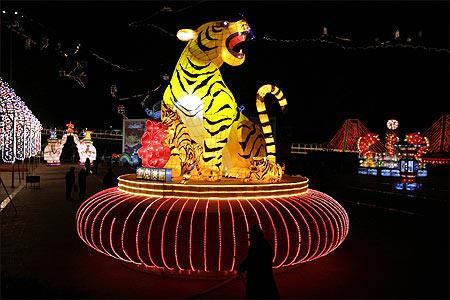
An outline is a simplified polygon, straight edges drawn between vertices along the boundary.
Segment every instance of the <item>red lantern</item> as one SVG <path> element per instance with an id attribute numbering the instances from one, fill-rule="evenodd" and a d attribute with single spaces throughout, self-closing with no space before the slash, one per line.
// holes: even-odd
<path id="1" fill-rule="evenodd" d="M 150 120 L 146 120 L 146 130 L 144 134 L 141 139 L 142 147 L 138 150 L 138 154 L 142 161 L 142 166 L 144 167 L 163 168 L 167 162 L 170 157 L 170 148 L 162 143 L 166 138 L 166 133 L 167 127 L 160 122 Z"/>

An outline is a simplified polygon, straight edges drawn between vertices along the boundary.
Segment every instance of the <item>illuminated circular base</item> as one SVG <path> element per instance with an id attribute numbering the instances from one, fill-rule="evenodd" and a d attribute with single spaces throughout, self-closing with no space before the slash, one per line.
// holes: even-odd
<path id="1" fill-rule="evenodd" d="M 223 276 L 235 274 L 238 265 L 246 257 L 248 249 L 248 228 L 254 224 L 260 224 L 274 251 L 273 264 L 275 269 L 283 269 L 324 256 L 338 247 L 344 240 L 348 232 L 348 217 L 341 205 L 328 195 L 307 188 L 307 178 L 285 176 L 281 183 L 267 184 L 245 184 L 238 180 L 224 180 L 219 183 L 203 183 L 190 182 L 186 185 L 173 183 L 153 182 L 133 179 L 134 175 L 129 174 L 119 177 L 119 188 L 113 188 L 102 191 L 94 195 L 81 204 L 76 215 L 77 231 L 80 237 L 87 245 L 104 254 L 134 265 L 139 269 L 160 273 L 193 276 Z"/>

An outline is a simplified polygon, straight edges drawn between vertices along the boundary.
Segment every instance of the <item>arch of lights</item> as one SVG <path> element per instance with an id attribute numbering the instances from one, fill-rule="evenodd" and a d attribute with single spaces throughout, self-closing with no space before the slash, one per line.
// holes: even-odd
<path id="1" fill-rule="evenodd" d="M 7 163 L 13 163 L 17 160 L 22 160 L 34 156 L 41 151 L 41 133 L 42 127 L 39 121 L 21 99 L 9 85 L 0 78 L 0 138 L 1 160 Z"/>

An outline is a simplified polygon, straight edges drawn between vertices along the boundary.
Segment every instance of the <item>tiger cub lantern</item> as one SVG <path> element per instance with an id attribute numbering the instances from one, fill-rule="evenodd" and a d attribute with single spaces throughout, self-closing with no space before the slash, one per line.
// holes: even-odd
<path id="1" fill-rule="evenodd" d="M 240 112 L 234 96 L 225 83 L 219 69 L 223 63 L 233 66 L 239 66 L 246 60 L 241 45 L 252 35 L 250 27 L 246 21 L 240 20 L 236 22 L 218 21 L 206 23 L 195 30 L 189 29 L 178 30 L 177 37 L 187 43 L 178 61 L 169 83 L 164 93 L 162 107 L 162 122 L 167 116 L 166 111 L 174 111 L 186 127 L 186 132 L 193 143 L 201 146 L 200 156 L 196 167 L 200 180 L 218 181 L 223 176 L 245 179 L 249 177 L 253 157 L 267 157 L 267 160 L 276 163 L 275 154 L 275 143 L 265 106 L 264 99 L 265 95 L 269 93 L 274 95 L 283 110 L 288 104 L 282 92 L 278 87 L 271 85 L 265 85 L 259 88 L 256 96 L 257 108 L 261 125 L 257 125 Z M 171 155 L 170 164 L 175 160 L 171 157 L 179 155 L 175 150 Z"/>

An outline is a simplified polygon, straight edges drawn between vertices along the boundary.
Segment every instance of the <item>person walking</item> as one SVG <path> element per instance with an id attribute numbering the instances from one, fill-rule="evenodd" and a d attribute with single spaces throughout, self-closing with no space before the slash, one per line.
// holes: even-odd
<path id="1" fill-rule="evenodd" d="M 85 168 L 81 168 L 81 169 L 78 174 L 78 182 L 79 194 L 79 198 L 80 200 L 84 200 L 85 199 L 86 191 L 86 172 Z"/>
<path id="2" fill-rule="evenodd" d="M 71 196 L 73 188 L 74 188 L 75 180 L 75 167 L 70 167 L 69 171 L 66 173 L 65 178 L 66 190 L 65 195 L 65 199 L 70 201 L 72 200 L 72 196 Z"/>
<path id="3" fill-rule="evenodd" d="M 246 291 L 245 298 L 263 298 L 276 299 L 280 298 L 278 290 L 273 276 L 272 265 L 273 251 L 268 241 L 264 238 L 264 234 L 259 225 L 257 224 L 251 226 L 249 233 L 250 244 L 247 257 L 238 267 L 238 273 L 242 274 L 246 271 Z"/>

